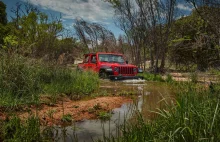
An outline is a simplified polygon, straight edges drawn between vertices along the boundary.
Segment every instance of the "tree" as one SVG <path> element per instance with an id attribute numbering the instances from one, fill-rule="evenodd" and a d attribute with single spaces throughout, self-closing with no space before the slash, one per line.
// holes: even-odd
<path id="1" fill-rule="evenodd" d="M 191 3 L 194 7 L 195 11 L 198 15 L 200 17 L 208 24 L 210 28 L 209 30 L 213 32 L 217 37 L 218 39 L 218 43 L 220 47 L 220 16 L 219 18 L 220 10 L 220 1 L 218 0 L 186 0 L 187 2 Z"/>
<path id="2" fill-rule="evenodd" d="M 83 50 L 82 45 L 74 38 L 72 36 L 68 30 L 64 30 L 63 23 L 62 25 L 61 17 L 56 17 L 52 15 L 48 15 L 42 12 L 34 6 L 29 3 L 22 3 L 18 2 L 11 10 L 13 14 L 11 18 L 13 19 L 8 22 L 6 26 L 1 26 L 2 23 L 0 23 L 0 31 L 2 27 L 7 30 L 7 35 L 1 33 L 2 38 L 2 42 L 3 46 L 8 53 L 16 53 L 33 58 L 41 58 L 47 61 L 51 60 L 56 62 L 60 55 L 65 55 L 65 60 L 73 63 L 74 59 L 79 53 L 79 52 Z"/>
<path id="3" fill-rule="evenodd" d="M 3 44 L 3 39 L 7 32 L 6 23 L 7 25 L 7 19 L 6 6 L 1 0 L 0 3 L 0 34 L 1 32 L 0 37 L 0 48 Z"/>
<path id="4" fill-rule="evenodd" d="M 1 0 L 0 2 L 0 22 L 2 25 L 6 25 L 7 23 L 7 19 L 6 6 Z"/>
<path id="5" fill-rule="evenodd" d="M 100 24 L 96 23 L 91 23 L 87 22 L 82 19 L 77 19 L 75 23 L 74 22 L 74 27 L 76 34 L 82 43 L 87 47 L 88 51 L 92 50 L 94 52 L 101 51 L 105 51 L 107 52 L 111 50 L 110 48 L 113 48 L 116 44 L 116 40 L 113 33 Z"/>
<path id="6" fill-rule="evenodd" d="M 134 0 L 136 1 L 128 0 L 123 0 L 119 1 L 115 0 L 114 1 L 110 1 L 113 5 L 115 9 L 116 19 L 116 23 L 125 33 L 131 51 L 134 63 L 140 66 L 144 61 L 144 67 L 145 65 L 147 50 L 148 47 L 150 53 L 151 67 L 155 73 L 160 72 L 164 70 L 169 38 L 171 28 L 175 15 L 174 13 L 176 0 L 166 0 L 162 1 L 156 0 Z M 160 69 L 159 66 L 159 58 L 161 60 Z"/>
<path id="7" fill-rule="evenodd" d="M 14 16 L 12 16 L 12 21 L 8 23 L 9 31 L 7 35 L 6 39 L 12 39 L 9 37 L 11 37 L 18 42 L 18 45 L 13 47 L 11 45 L 13 44 L 6 44 L 5 42 L 5 47 L 9 47 L 14 49 L 18 53 L 22 54 L 26 56 L 38 57 L 42 57 L 48 54 L 50 58 L 55 58 L 60 55 L 56 55 L 56 50 L 53 50 L 58 46 L 56 40 L 57 42 L 58 38 L 63 30 L 63 26 L 61 21 L 61 17 L 54 17 L 51 15 L 50 17 L 44 13 L 39 11 L 37 8 L 32 5 L 28 3 L 20 4 L 22 3 L 17 3 L 16 6 L 11 10 L 14 14 Z"/>
<path id="8" fill-rule="evenodd" d="M 205 71 L 206 70 L 210 67 L 216 66 L 219 62 L 219 53 L 218 38 L 216 38 L 215 34 L 216 33 L 211 30 L 212 28 L 207 22 L 200 17 L 196 11 L 193 11 L 191 15 L 180 19 L 176 20 L 172 29 L 172 39 L 173 39 L 170 43 L 170 58 L 171 62 L 175 63 L 177 68 L 184 68 L 188 70 L 192 67 L 196 65 L 197 69 L 201 71 Z"/>
<path id="9" fill-rule="evenodd" d="M 132 62 L 139 66 L 140 66 L 141 60 L 141 50 L 143 43 L 144 36 L 141 36 L 143 32 L 139 33 L 139 31 L 141 31 L 142 26 L 140 20 L 141 22 L 141 18 L 139 16 L 138 9 L 134 6 L 135 4 L 135 2 L 130 0 L 121 0 L 123 1 L 118 1 L 114 8 L 115 8 L 115 13 L 116 25 L 119 26 L 122 31 L 124 31 L 125 35 L 126 35 L 127 41 L 131 51 Z"/>

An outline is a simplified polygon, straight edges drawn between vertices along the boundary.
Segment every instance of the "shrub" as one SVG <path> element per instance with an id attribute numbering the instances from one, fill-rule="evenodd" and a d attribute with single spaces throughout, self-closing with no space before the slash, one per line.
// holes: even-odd
<path id="1" fill-rule="evenodd" d="M 160 74 L 153 74 L 145 72 L 145 73 L 140 74 L 139 76 L 143 76 L 144 79 L 150 81 L 157 81 L 164 82 L 164 80 Z"/>
<path id="2" fill-rule="evenodd" d="M 198 73 L 197 72 L 194 72 L 190 73 L 190 76 L 191 82 L 196 83 L 198 82 Z"/>

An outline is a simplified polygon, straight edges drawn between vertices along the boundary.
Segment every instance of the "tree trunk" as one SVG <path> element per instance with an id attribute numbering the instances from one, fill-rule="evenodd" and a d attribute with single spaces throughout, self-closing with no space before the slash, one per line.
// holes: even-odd
<path id="1" fill-rule="evenodd" d="M 150 61 L 151 63 L 150 68 L 153 69 L 154 65 L 154 58 L 152 48 L 153 47 L 149 48 L 150 52 Z"/>

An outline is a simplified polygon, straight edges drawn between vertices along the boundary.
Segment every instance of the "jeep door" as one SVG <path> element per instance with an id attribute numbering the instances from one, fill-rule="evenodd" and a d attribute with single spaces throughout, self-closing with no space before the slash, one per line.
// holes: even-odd
<path id="1" fill-rule="evenodd" d="M 81 67 L 85 70 L 87 70 L 89 66 L 90 56 L 89 54 L 86 54 L 84 59 L 83 62 L 83 67 Z"/>
<path id="2" fill-rule="evenodd" d="M 98 72 L 97 62 L 97 58 L 96 55 L 91 55 L 90 61 L 88 67 L 90 69 L 94 71 Z"/>

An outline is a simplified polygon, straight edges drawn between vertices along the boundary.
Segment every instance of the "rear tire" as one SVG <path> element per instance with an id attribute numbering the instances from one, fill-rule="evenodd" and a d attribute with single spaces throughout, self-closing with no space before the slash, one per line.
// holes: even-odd
<path id="1" fill-rule="evenodd" d="M 78 72 L 82 72 L 83 70 L 77 66 L 76 71 Z"/>

